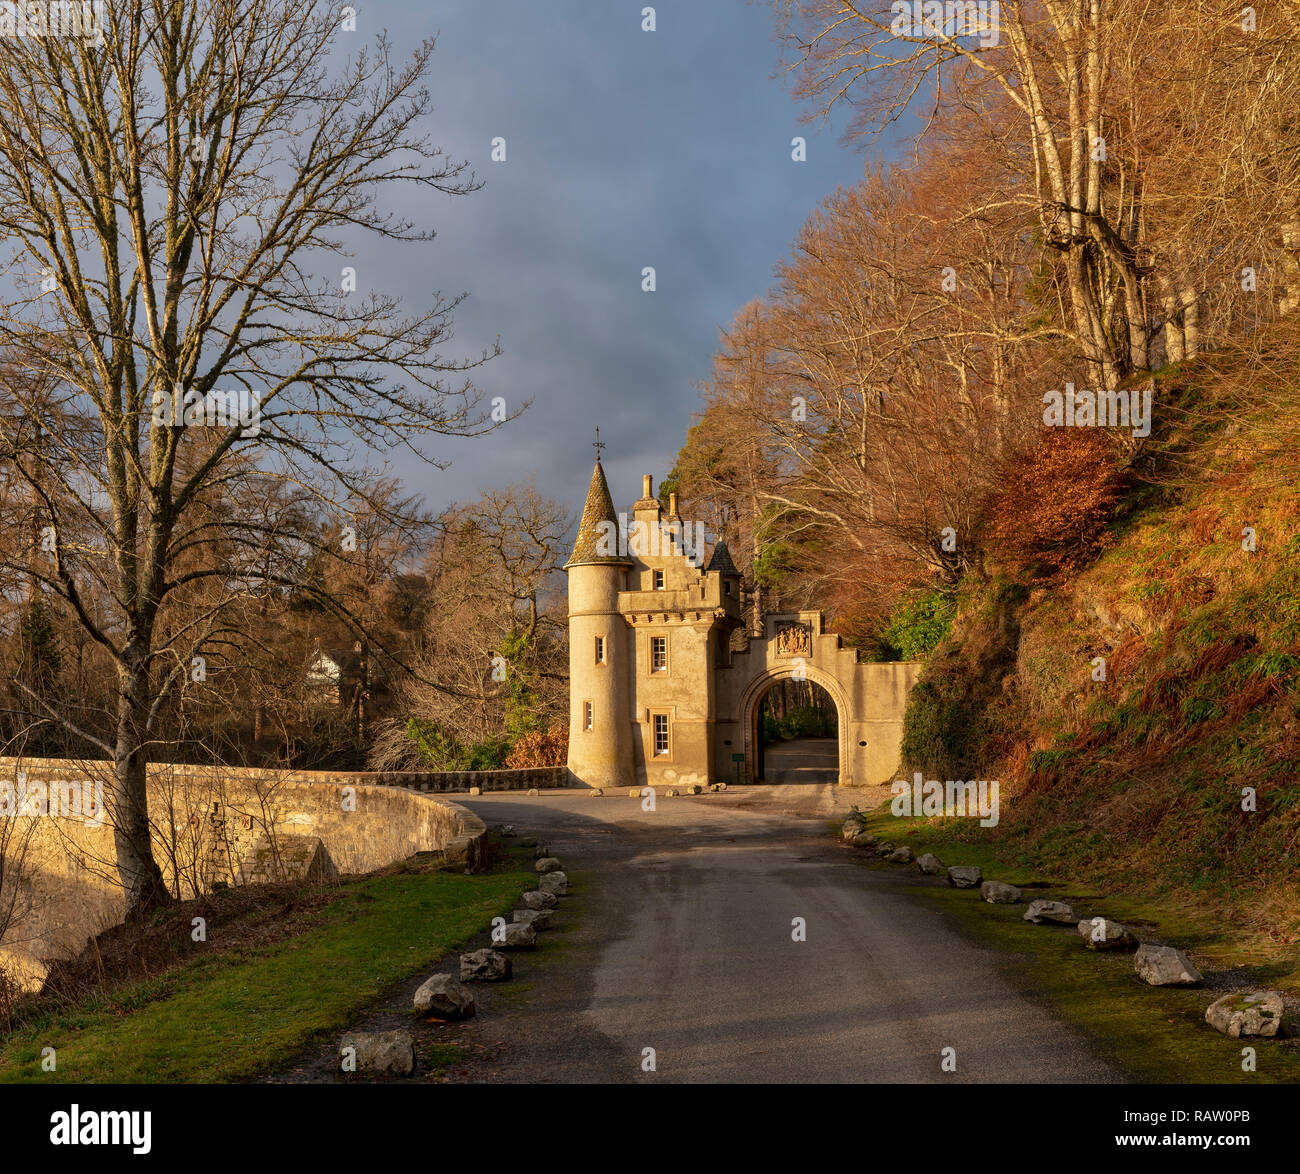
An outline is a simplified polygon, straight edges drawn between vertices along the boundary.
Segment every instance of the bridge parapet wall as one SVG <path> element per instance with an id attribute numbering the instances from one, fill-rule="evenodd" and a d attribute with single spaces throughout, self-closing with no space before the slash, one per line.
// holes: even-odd
<path id="1" fill-rule="evenodd" d="M 215 883 L 243 884 L 245 865 L 258 847 L 274 856 L 279 838 L 318 837 L 334 866 L 342 873 L 366 873 L 424 851 L 442 851 L 449 864 L 471 870 L 481 865 L 486 827 L 470 810 L 388 778 L 383 785 L 357 781 L 375 776 L 246 768 L 150 764 L 148 787 L 154 854 L 170 887 L 184 899 L 209 891 Z M 85 945 L 87 938 L 121 921 L 125 909 L 116 873 L 112 828 L 103 809 L 112 787 L 112 764 L 100 761 L 0 758 L 0 785 L 17 805 L 4 817 L 18 822 L 16 844 L 30 827 L 23 891 L 25 915 L 5 936 L 4 944 L 44 959 L 69 956 Z M 45 811 L 35 815 L 27 803 L 44 799 Z M 565 768 L 547 768 L 559 780 Z"/>

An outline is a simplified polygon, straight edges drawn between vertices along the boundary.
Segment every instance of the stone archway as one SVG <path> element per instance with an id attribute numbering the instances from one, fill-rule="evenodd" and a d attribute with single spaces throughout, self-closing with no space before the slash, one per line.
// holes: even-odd
<path id="1" fill-rule="evenodd" d="M 830 674 L 812 665 L 805 664 L 797 669 L 794 665 L 780 665 L 767 669 L 748 684 L 741 695 L 740 710 L 744 741 L 745 766 L 748 784 L 757 782 L 758 722 L 762 700 L 773 685 L 782 681 L 794 679 L 806 680 L 822 689 L 830 698 L 837 711 L 838 772 L 837 782 L 842 785 L 851 785 L 851 755 L 849 742 L 851 725 L 851 711 L 848 698 L 837 680 Z"/>

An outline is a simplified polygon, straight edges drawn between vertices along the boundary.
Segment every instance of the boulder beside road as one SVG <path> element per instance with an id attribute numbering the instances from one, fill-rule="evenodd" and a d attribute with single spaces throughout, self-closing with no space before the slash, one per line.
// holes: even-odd
<path id="1" fill-rule="evenodd" d="M 1206 1010 L 1206 1021 L 1218 1031 L 1233 1038 L 1252 1037 L 1270 1038 L 1281 1034 L 1284 1008 L 1283 995 L 1278 991 L 1263 990 L 1226 995 L 1212 1003 Z"/>
<path id="2" fill-rule="evenodd" d="M 938 857 L 931 853 L 926 853 L 917 858 L 916 863 L 920 871 L 925 875 L 936 876 L 944 872 L 943 862 Z"/>
<path id="3" fill-rule="evenodd" d="M 1086 946 L 1093 950 L 1121 950 L 1136 949 L 1139 943 L 1125 926 L 1102 917 L 1081 919 L 1078 923 L 1078 931 Z"/>
<path id="4" fill-rule="evenodd" d="M 1037 924 L 1077 925 L 1078 919 L 1071 906 L 1063 902 L 1039 899 L 1031 902 L 1024 916 L 1024 920 Z"/>
<path id="5" fill-rule="evenodd" d="M 418 1015 L 449 1020 L 465 1019 L 475 1014 L 475 1000 L 473 995 L 460 981 L 448 974 L 435 974 L 418 988 L 414 997 L 414 1010 Z M 465 958 L 461 959 L 461 969 L 463 974 Z"/>
<path id="6" fill-rule="evenodd" d="M 567 895 L 568 876 L 561 870 L 547 873 L 540 877 L 538 883 L 539 891 L 552 894 L 558 897 Z"/>
<path id="7" fill-rule="evenodd" d="M 1022 899 L 1022 891 L 1017 887 L 1001 881 L 984 881 L 981 886 L 981 896 L 987 902 L 991 903 L 1012 904 L 1019 903 Z"/>
<path id="8" fill-rule="evenodd" d="M 461 983 L 473 981 L 503 981 L 512 977 L 512 963 L 509 957 L 493 949 L 486 948 L 460 955 L 460 979 Z"/>
<path id="9" fill-rule="evenodd" d="M 1203 976 L 1183 952 L 1171 947 L 1145 944 L 1139 947 L 1134 959 L 1135 972 L 1147 983 L 1154 986 L 1177 985 L 1194 985 L 1203 981 Z"/>
<path id="10" fill-rule="evenodd" d="M 413 1035 L 409 1030 L 398 1029 L 385 1032 L 354 1032 L 343 1035 L 339 1048 L 340 1070 L 348 1074 L 408 1076 L 414 1069 Z"/>

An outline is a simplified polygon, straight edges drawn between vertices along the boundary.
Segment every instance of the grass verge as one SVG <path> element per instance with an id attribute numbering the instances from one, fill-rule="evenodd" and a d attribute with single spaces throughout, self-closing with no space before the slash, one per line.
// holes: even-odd
<path id="1" fill-rule="evenodd" d="M 0 1083 L 213 1083 L 245 1080 L 281 1068 L 309 1043 L 345 1029 L 359 1011 L 512 908 L 536 878 L 512 861 L 505 871 L 476 875 L 408 871 L 349 882 L 306 933 L 270 945 L 199 957 L 162 976 L 27 1023 L 0 1045 Z M 42 1057 L 44 1048 L 54 1048 L 56 1071 L 43 1071 Z"/>
<path id="2" fill-rule="evenodd" d="M 1025 905 L 994 905 L 981 900 L 978 890 L 959 890 L 917 873 L 913 890 L 917 898 L 943 910 L 966 936 L 1003 954 L 1003 973 L 1013 984 L 1040 998 L 1093 1041 L 1098 1052 L 1136 1081 L 1163 1084 L 1217 1084 L 1300 1083 L 1300 1040 L 1233 1040 L 1214 1031 L 1203 1020 L 1208 1002 L 1232 990 L 1266 987 L 1294 995 L 1300 988 L 1300 971 L 1294 953 L 1235 938 L 1229 923 L 1188 905 L 1130 894 L 1113 897 L 1086 885 L 1064 883 L 994 849 L 947 836 L 940 821 L 898 820 L 885 809 L 865 815 L 870 834 L 898 845 L 906 843 L 918 855 L 931 851 L 947 864 L 979 865 L 987 877 L 1026 887 L 1026 898 L 1066 900 L 1080 916 L 1106 916 L 1131 926 L 1143 938 L 1177 946 L 1191 954 L 1215 988 L 1159 988 L 1147 986 L 1134 972 L 1131 953 L 1088 951 L 1074 929 L 1032 925 L 1023 920 Z M 1243 1070 L 1245 1046 L 1255 1050 L 1255 1072 Z M 860 857 L 865 867 L 900 868 L 864 854 Z"/>

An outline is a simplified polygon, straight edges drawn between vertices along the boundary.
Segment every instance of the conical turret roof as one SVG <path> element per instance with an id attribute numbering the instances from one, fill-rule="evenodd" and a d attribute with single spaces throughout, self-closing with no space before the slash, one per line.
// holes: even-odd
<path id="1" fill-rule="evenodd" d="M 585 502 L 574 547 L 566 567 L 585 564 L 608 564 L 631 565 L 630 560 L 618 554 L 616 540 L 618 523 L 611 496 L 601 463 L 597 459 Z M 610 522 L 610 527 L 601 525 Z"/>
<path id="2" fill-rule="evenodd" d="M 741 577 L 740 573 L 734 564 L 725 541 L 720 539 L 715 545 L 706 569 L 706 573 L 717 571 L 725 575 Z"/>

